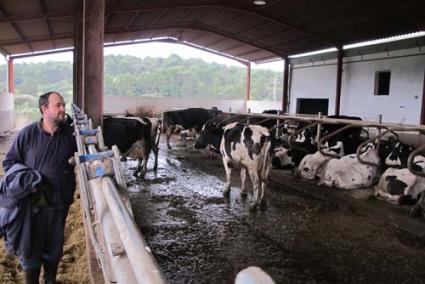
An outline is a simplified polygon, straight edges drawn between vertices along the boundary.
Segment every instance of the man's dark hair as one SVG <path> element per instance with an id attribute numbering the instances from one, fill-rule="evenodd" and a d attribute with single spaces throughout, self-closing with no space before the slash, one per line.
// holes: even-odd
<path id="1" fill-rule="evenodd" d="M 41 107 L 43 106 L 48 107 L 48 102 L 50 95 L 54 93 L 59 94 L 59 93 L 55 91 L 52 91 L 45 93 L 39 97 L 39 109 L 41 114 L 42 114 L 42 110 Z"/>

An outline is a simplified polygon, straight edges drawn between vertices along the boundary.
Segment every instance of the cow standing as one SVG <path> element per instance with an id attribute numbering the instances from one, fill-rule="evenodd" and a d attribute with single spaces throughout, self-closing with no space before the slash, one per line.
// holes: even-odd
<path id="1" fill-rule="evenodd" d="M 161 130 L 161 120 L 154 118 L 119 117 L 106 117 L 103 121 L 103 132 L 105 143 L 109 148 L 116 144 L 121 153 L 123 153 L 123 158 L 127 157 L 127 156 L 138 161 L 138 165 L 133 175 L 138 177 L 139 173 L 143 177 L 147 170 L 147 164 L 150 152 L 153 151 L 155 156 L 154 166 L 154 170 L 157 170 L 158 158 L 158 147 Z"/>
<path id="2" fill-rule="evenodd" d="M 189 109 L 175 110 L 171 111 L 167 111 L 163 113 L 163 122 L 166 129 L 166 137 L 167 145 L 168 149 L 171 149 L 170 140 L 171 135 L 175 127 L 179 125 L 183 127 L 183 129 L 188 129 L 192 128 L 199 132 L 204 124 L 209 120 L 217 116 L 220 111 L 216 108 L 212 108 L 211 110 L 200 108 L 187 108 Z"/>
<path id="3" fill-rule="evenodd" d="M 204 148 L 209 144 L 216 148 L 219 147 L 226 173 L 226 184 L 224 192 L 224 196 L 229 196 L 231 188 L 231 175 L 233 167 L 241 168 L 241 195 L 246 197 L 246 189 L 245 185 L 247 170 L 253 185 L 253 198 L 250 206 L 250 210 L 255 210 L 258 205 L 265 207 L 264 193 L 268 179 L 268 177 L 271 167 L 271 159 L 273 151 L 273 137 L 266 128 L 258 125 L 249 125 L 238 123 L 232 123 L 228 125 L 223 129 L 214 122 L 210 121 L 205 124 L 194 146 L 197 149 Z"/>

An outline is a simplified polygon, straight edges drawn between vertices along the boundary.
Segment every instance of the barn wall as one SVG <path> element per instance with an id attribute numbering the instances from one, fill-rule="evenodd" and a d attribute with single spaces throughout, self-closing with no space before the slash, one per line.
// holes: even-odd
<path id="1" fill-rule="evenodd" d="M 131 110 L 137 107 L 143 107 L 144 110 L 149 113 L 157 114 L 167 110 L 179 108 L 200 107 L 208 108 L 215 107 L 224 111 L 229 111 L 229 107 L 234 112 L 245 112 L 245 101 L 241 100 L 224 100 L 200 98 L 152 98 L 140 97 L 118 96 L 104 96 L 104 113 L 123 113 L 127 110 Z"/>
<path id="2" fill-rule="evenodd" d="M 289 113 L 296 113 L 297 99 L 302 98 L 329 99 L 329 103 L 328 107 L 329 111 L 328 114 L 334 114 L 335 95 L 336 85 L 336 65 L 324 66 L 319 65 L 319 67 L 311 67 L 293 68 L 289 104 Z"/>
<path id="3" fill-rule="evenodd" d="M 344 58 L 341 97 L 341 114 L 359 116 L 375 122 L 381 113 L 384 122 L 415 124 L 420 124 L 420 114 L 424 81 L 425 63 L 425 55 L 422 48 L 414 48 L 410 49 L 400 50 Z M 334 114 L 335 102 L 336 74 L 336 60 L 329 60 L 319 62 L 299 64 L 294 66 L 290 97 L 291 103 L 289 112 L 296 113 L 296 98 L 329 98 L 329 114 Z M 390 90 L 390 96 L 374 96 L 375 71 L 391 71 Z"/>
<path id="4" fill-rule="evenodd" d="M 419 124 L 422 99 L 422 94 L 425 65 L 425 55 L 413 56 L 356 62 L 344 64 L 343 80 L 341 100 L 341 113 L 354 114 L 372 120 L 377 119 L 378 115 L 382 114 L 384 122 Z M 391 71 L 390 92 L 388 96 L 374 96 L 375 71 Z"/>
<path id="5" fill-rule="evenodd" d="M 14 127 L 14 111 L 13 94 L 9 93 L 0 93 L 0 132 L 2 132 L 13 129 Z"/>
<path id="6" fill-rule="evenodd" d="M 252 113 L 260 113 L 265 110 L 270 110 L 272 109 L 277 110 L 281 110 L 282 106 L 282 102 L 280 101 L 267 101 L 249 100 L 251 101 L 247 101 L 247 112 L 249 108 Z"/>

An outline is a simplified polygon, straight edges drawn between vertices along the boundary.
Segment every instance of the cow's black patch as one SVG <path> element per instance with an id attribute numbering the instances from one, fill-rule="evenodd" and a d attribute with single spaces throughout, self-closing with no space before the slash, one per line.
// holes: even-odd
<path id="1" fill-rule="evenodd" d="M 370 174 L 368 177 L 368 181 L 370 181 L 372 177 Z"/>
<path id="2" fill-rule="evenodd" d="M 233 144 L 233 150 L 237 149 L 236 148 L 236 143 L 240 143 L 241 135 L 244 126 L 245 125 L 237 123 L 233 128 L 225 130 L 224 134 L 225 144 L 225 150 L 227 155 L 231 158 L 232 158 L 231 154 L 232 150 L 232 142 Z"/>
<path id="3" fill-rule="evenodd" d="M 414 205 L 417 201 L 418 200 L 411 197 L 413 196 L 409 195 L 403 195 L 398 199 L 398 203 L 401 205 Z"/>
<path id="4" fill-rule="evenodd" d="M 407 186 L 407 184 L 397 178 L 397 176 L 388 176 L 384 179 L 388 182 L 388 193 L 392 195 L 402 195 L 404 192 L 404 190 Z"/>
<path id="5" fill-rule="evenodd" d="M 251 159 L 253 159 L 253 154 L 255 146 L 252 136 L 253 132 L 252 131 L 249 127 L 245 127 L 243 135 L 244 135 L 244 139 L 243 142 L 248 151 L 248 154 Z"/>

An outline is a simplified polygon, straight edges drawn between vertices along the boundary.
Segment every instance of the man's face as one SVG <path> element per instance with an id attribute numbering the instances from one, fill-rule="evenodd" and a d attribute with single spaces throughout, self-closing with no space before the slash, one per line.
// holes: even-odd
<path id="1" fill-rule="evenodd" d="M 43 118 L 43 119 L 51 121 L 57 124 L 64 121 L 65 115 L 65 103 L 63 99 L 59 94 L 55 93 L 54 93 L 49 96 L 48 103 L 48 107 L 42 106 Z"/>

